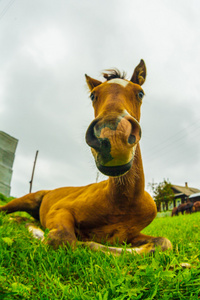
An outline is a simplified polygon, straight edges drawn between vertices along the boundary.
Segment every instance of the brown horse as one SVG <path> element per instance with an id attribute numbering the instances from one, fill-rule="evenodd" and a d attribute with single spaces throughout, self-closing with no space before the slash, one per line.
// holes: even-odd
<path id="1" fill-rule="evenodd" d="M 163 251 L 172 247 L 171 242 L 165 238 L 148 236 L 140 233 L 155 217 L 157 212 L 155 203 L 151 196 L 144 189 L 144 177 L 142 161 L 139 143 L 141 137 L 140 116 L 140 109 L 144 93 L 142 86 L 146 77 L 146 69 L 145 64 L 142 59 L 135 69 L 130 81 L 126 80 L 117 70 L 111 70 L 103 74 L 106 80 L 102 82 L 94 79 L 86 75 L 86 79 L 89 89 L 94 110 L 95 118 L 89 126 L 86 133 L 86 142 L 90 146 L 98 169 L 104 174 L 110 176 L 107 180 L 82 187 L 66 187 L 53 190 L 45 190 L 29 194 L 14 200 L 0 208 L 0 210 L 9 213 L 17 211 L 25 211 L 40 221 L 43 228 L 49 228 L 49 233 L 46 242 L 56 248 L 60 245 L 69 243 L 73 248 L 80 244 L 95 250 L 100 249 L 104 252 L 108 249 L 115 253 L 121 253 L 122 248 L 109 247 L 99 244 L 103 241 L 114 245 L 117 241 L 122 244 L 126 241 L 131 247 L 126 251 L 141 253 L 154 251 L 156 246 L 160 247 Z"/>
<path id="2" fill-rule="evenodd" d="M 172 217 L 179 214 L 177 214 L 178 208 L 176 207 L 174 207 L 172 211 L 171 217 L 172 215 Z"/>
<path id="3" fill-rule="evenodd" d="M 195 212 L 200 211 L 200 201 L 196 201 L 194 204 L 194 208 L 195 210 L 194 209 Z"/>
<path id="4" fill-rule="evenodd" d="M 186 212 L 191 214 L 192 212 L 193 207 L 193 203 L 192 202 L 189 202 L 181 204 L 177 207 L 176 215 L 178 215 L 180 211 L 183 215 L 185 210 Z"/>

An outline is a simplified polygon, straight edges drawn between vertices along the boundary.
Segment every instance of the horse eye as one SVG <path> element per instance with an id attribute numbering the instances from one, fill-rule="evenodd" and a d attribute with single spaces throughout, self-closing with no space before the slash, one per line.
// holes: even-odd
<path id="1" fill-rule="evenodd" d="M 95 97 L 93 92 L 90 96 L 91 100 L 93 101 Z"/>
<path id="2" fill-rule="evenodd" d="M 138 94 L 139 98 L 142 99 L 144 95 L 143 91 L 140 91 Z"/>

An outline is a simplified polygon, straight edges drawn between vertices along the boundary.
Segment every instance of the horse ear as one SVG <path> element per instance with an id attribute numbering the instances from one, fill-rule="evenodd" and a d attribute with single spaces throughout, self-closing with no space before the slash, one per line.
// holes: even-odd
<path id="1" fill-rule="evenodd" d="M 94 88 L 102 83 L 102 82 L 97 80 L 90 77 L 86 74 L 85 75 L 87 84 L 91 92 L 93 89 Z"/>
<path id="2" fill-rule="evenodd" d="M 130 81 L 137 84 L 141 85 L 145 82 L 146 74 L 146 67 L 144 61 L 141 59 L 140 63 L 138 65 L 135 69 Z"/>

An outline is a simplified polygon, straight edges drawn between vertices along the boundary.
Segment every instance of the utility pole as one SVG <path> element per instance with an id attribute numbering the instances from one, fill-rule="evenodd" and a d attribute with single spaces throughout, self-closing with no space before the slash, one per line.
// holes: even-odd
<path id="1" fill-rule="evenodd" d="M 33 167 L 31 179 L 29 183 L 30 183 L 30 186 L 29 193 L 31 193 L 32 189 L 33 178 L 34 176 L 35 167 L 37 159 L 38 153 L 39 152 L 37 149 L 34 162 Z"/>

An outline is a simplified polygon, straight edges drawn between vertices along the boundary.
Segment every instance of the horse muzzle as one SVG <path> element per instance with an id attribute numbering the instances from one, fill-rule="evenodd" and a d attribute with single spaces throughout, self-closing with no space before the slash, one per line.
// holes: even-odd
<path id="1" fill-rule="evenodd" d="M 136 147 L 141 137 L 141 128 L 137 120 L 129 115 L 125 114 L 114 118 L 109 116 L 102 118 L 98 117 L 92 121 L 87 130 L 86 135 L 86 142 L 91 148 L 92 153 L 95 159 L 96 164 L 99 171 L 108 176 L 120 176 L 124 174 L 129 171 L 132 165 Z"/>

